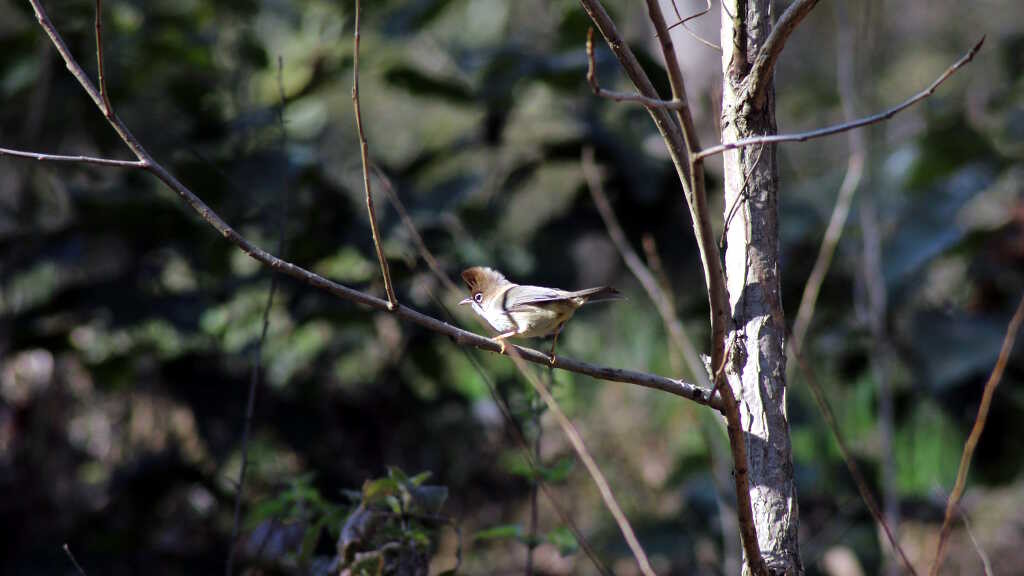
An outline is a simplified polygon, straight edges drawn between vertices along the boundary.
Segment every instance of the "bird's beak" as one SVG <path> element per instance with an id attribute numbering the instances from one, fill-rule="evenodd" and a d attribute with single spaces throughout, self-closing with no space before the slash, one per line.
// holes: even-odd
<path id="1" fill-rule="evenodd" d="M 461 305 L 471 304 L 474 300 L 470 297 L 467 297 L 459 302 L 458 304 Z"/>

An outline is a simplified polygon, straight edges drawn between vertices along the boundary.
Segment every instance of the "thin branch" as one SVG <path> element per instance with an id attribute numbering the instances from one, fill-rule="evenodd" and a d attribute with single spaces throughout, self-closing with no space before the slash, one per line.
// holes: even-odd
<path id="1" fill-rule="evenodd" d="M 60 155 L 4 148 L 0 148 L 0 156 L 7 156 L 37 160 L 37 161 L 94 164 L 94 165 L 116 167 L 140 169 L 146 168 L 145 162 L 139 161 L 120 160 L 76 155 Z"/>
<path id="2" fill-rule="evenodd" d="M 509 348 L 509 356 L 541 397 L 565 434 L 596 485 L 606 507 L 612 515 L 635 558 L 642 573 L 646 576 L 656 576 L 642 547 L 637 539 L 628 519 L 622 511 L 607 481 L 591 455 L 578 431 L 562 410 L 546 386 L 523 364 L 517 348 Z"/>
<path id="3" fill-rule="evenodd" d="M 620 102 L 632 102 L 640 104 L 648 108 L 659 108 L 675 110 L 688 104 L 678 100 L 669 101 L 648 97 L 641 94 L 611 91 L 601 88 L 597 79 L 593 43 L 593 27 L 588 29 L 586 45 L 586 52 L 588 64 L 586 79 L 594 94 L 598 96 Z"/>
<path id="4" fill-rule="evenodd" d="M 236 548 L 235 543 L 240 532 L 242 503 L 244 498 L 244 488 L 249 459 L 248 449 L 255 406 L 255 401 L 259 380 L 263 350 L 269 327 L 269 319 L 275 295 L 278 289 L 280 276 L 275 274 L 271 278 L 270 288 L 262 315 L 262 326 L 260 336 L 252 353 L 250 376 L 240 448 L 242 459 L 237 482 L 230 547 L 225 569 L 226 576 L 232 576 Z M 284 170 L 281 185 L 281 199 L 282 207 L 279 223 L 278 252 L 283 257 L 286 253 L 286 230 L 290 204 L 287 189 L 287 170 Z M 282 156 L 287 158 L 287 135 L 284 118 L 285 100 L 283 78 L 283 59 L 279 55 L 277 77 L 279 95 L 278 118 L 281 142 L 280 143 Z"/>
<path id="5" fill-rule="evenodd" d="M 796 0 L 784 12 L 773 27 L 771 32 L 759 50 L 751 66 L 746 81 L 749 100 L 758 110 L 764 105 L 767 89 L 771 84 L 775 65 L 787 41 L 798 26 L 817 4 L 819 0 Z"/>
<path id="6" fill-rule="evenodd" d="M 69 545 L 66 543 L 62 545 L 62 549 L 73 565 L 79 575 L 80 576 L 87 576 L 87 575 L 83 568 L 79 564 L 70 549 Z"/>
<path id="7" fill-rule="evenodd" d="M 994 576 L 994 572 L 988 555 L 978 541 L 972 529 L 971 524 L 966 513 L 961 506 L 956 506 L 964 523 L 965 530 L 971 542 L 983 565 L 984 572 L 985 576 Z"/>
<path id="8" fill-rule="evenodd" d="M 682 17 L 674 0 L 672 0 L 672 6 L 678 20 L 673 24 L 668 26 L 666 30 L 670 31 L 674 28 L 680 26 L 692 37 L 704 45 L 721 52 L 722 50 L 720 46 L 712 42 L 705 39 L 689 28 L 686 23 L 707 14 L 711 9 L 711 0 L 706 0 L 706 6 L 704 10 L 697 12 L 686 17 Z"/>
<path id="9" fill-rule="evenodd" d="M 101 97 L 104 103 L 103 111 L 108 118 L 112 115 L 112 109 L 109 98 L 104 69 L 104 64 L 102 34 L 102 0 L 96 0 L 95 5 L 95 34 L 98 76 L 98 83 Z"/>
<path id="10" fill-rule="evenodd" d="M 674 307 L 661 285 L 630 245 L 604 191 L 598 166 L 595 162 L 593 148 L 585 147 L 582 154 L 582 171 L 592 198 L 605 225 L 609 236 L 628 268 L 641 284 L 654 304 L 673 343 L 686 362 L 693 377 L 706 388 L 710 388 L 709 377 L 699 355 L 675 314 Z"/>
<path id="11" fill-rule="evenodd" d="M 810 366 L 806 363 L 802 354 L 793 353 L 818 406 L 824 420 L 829 429 L 862 499 L 873 517 L 885 533 L 890 544 L 897 553 L 905 571 L 914 576 L 918 575 L 916 571 L 889 527 L 856 462 L 853 458 L 840 432 L 830 405 L 827 400 Z"/>
<path id="12" fill-rule="evenodd" d="M 708 373 L 685 329 L 676 314 L 669 290 L 669 285 L 652 237 L 644 236 L 643 245 L 649 265 L 645 266 L 629 243 L 605 193 L 599 168 L 595 162 L 593 148 L 585 146 L 582 157 L 582 171 L 593 200 L 604 222 L 609 235 L 627 266 L 644 288 L 660 315 L 671 342 L 670 357 L 675 360 L 678 354 L 683 357 L 693 377 L 704 387 L 710 387 Z M 739 530 L 736 512 L 727 504 L 731 466 L 726 459 L 717 457 L 717 448 L 725 449 L 725 439 L 701 425 L 701 431 L 707 443 L 712 466 L 716 498 L 723 535 L 724 565 L 728 567 L 733 561 L 737 563 L 739 554 L 728 553 L 731 543 L 735 543 L 733 537 Z"/>
<path id="13" fill-rule="evenodd" d="M 537 537 L 539 524 L 538 494 L 540 479 L 539 469 L 534 469 L 530 489 L 530 512 L 527 542 L 527 556 L 525 570 L 526 576 L 534 576 L 534 552 L 539 542 Z M 531 406 L 535 430 L 534 434 L 533 453 L 535 461 L 539 463 L 543 462 L 541 451 L 543 432 L 542 413 L 539 405 L 534 406 L 531 400 Z M 549 368 L 547 382 L 549 387 L 553 381 L 552 372 Z"/>
<path id="14" fill-rule="evenodd" d="M 954 487 L 948 499 L 947 505 L 934 560 L 929 572 L 930 576 L 935 576 L 942 564 L 945 546 L 951 529 L 952 518 L 964 491 L 968 472 L 974 451 L 984 429 L 994 393 L 1002 378 L 1019 329 L 1024 319 L 1024 294 L 1008 326 L 997 361 L 985 385 L 982 398 L 975 421 L 964 447 Z"/>
<path id="15" fill-rule="evenodd" d="M 387 198 L 398 214 L 417 247 L 422 258 L 434 274 L 445 286 L 448 291 L 454 294 L 459 292 L 458 286 L 445 274 L 437 260 L 427 247 L 415 224 L 400 199 L 390 180 L 376 164 L 371 164 L 372 170 L 382 184 Z"/>
<path id="16" fill-rule="evenodd" d="M 529 468 L 533 473 L 537 474 L 540 466 L 534 458 L 527 441 L 520 428 L 516 425 L 515 420 L 510 410 L 498 392 L 495 384 L 476 358 L 468 349 L 461 347 L 462 351 L 484 381 L 492 397 L 505 419 L 509 424 L 516 441 L 519 445 Z M 562 506 L 558 499 L 547 483 L 538 474 L 538 484 L 563 524 L 567 526 L 581 548 L 602 576 L 611 576 L 611 572 L 599 559 L 596 552 L 570 515 Z M 436 302 L 447 312 L 442 303 L 435 298 Z"/>
<path id="17" fill-rule="evenodd" d="M 843 232 L 853 199 L 863 177 L 867 155 L 866 137 L 863 131 L 852 131 L 847 135 L 850 152 L 845 173 L 823 238 L 814 264 L 806 282 L 792 329 L 793 335 L 790 345 L 792 350 L 800 352 L 812 319 L 820 290 Z M 855 59 L 857 54 L 852 37 L 852 29 L 847 17 L 844 3 L 838 3 L 837 8 L 838 45 L 837 54 L 837 84 L 844 120 L 851 121 L 857 115 L 857 87 L 855 75 Z"/>
<path id="18" fill-rule="evenodd" d="M 360 0 L 355 0 L 354 32 L 353 47 L 353 85 L 351 94 L 353 103 L 355 120 L 359 140 L 366 201 L 372 236 L 378 261 L 380 265 L 386 294 L 388 302 L 388 310 L 393 311 L 398 303 L 393 287 L 387 262 L 382 246 L 373 203 L 369 171 L 368 145 L 363 128 L 359 96 L 359 76 L 360 20 L 361 4 Z"/>
<path id="19" fill-rule="evenodd" d="M 705 189 L 703 161 L 694 153 L 701 148 L 689 106 L 675 110 L 685 143 L 688 166 L 684 185 L 690 192 L 688 200 L 696 238 L 701 256 L 709 298 L 711 333 L 711 365 L 719 367 L 712 380 L 712 393 L 719 391 L 727 427 L 734 468 L 734 487 L 737 499 L 737 512 L 741 539 L 749 569 L 756 576 L 767 575 L 767 568 L 760 550 L 750 493 L 749 470 L 745 432 L 741 420 L 740 410 L 731 386 L 722 384 L 727 355 L 726 342 L 730 312 L 728 291 L 719 250 L 714 240 Z M 646 0 L 648 14 L 657 35 L 669 78 L 673 98 L 685 102 L 687 98 L 682 71 L 658 0 Z"/>
<path id="20" fill-rule="evenodd" d="M 847 131 L 883 121 L 892 117 L 920 101 L 928 97 L 947 79 L 963 66 L 972 60 L 981 47 L 985 39 L 984 35 L 968 52 L 953 64 L 928 87 L 897 106 L 880 113 L 853 121 L 805 132 L 754 137 L 717 145 L 702 150 L 693 155 L 695 161 L 730 150 L 753 145 L 797 141 L 801 142 Z"/>

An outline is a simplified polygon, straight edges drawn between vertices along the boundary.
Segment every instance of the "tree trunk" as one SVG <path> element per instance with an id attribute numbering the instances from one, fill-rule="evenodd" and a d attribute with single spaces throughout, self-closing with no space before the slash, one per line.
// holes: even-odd
<path id="1" fill-rule="evenodd" d="M 774 145 L 761 145 L 730 150 L 724 153 L 725 266 L 732 318 L 727 339 L 729 359 L 725 373 L 738 401 L 747 443 L 751 499 L 759 546 L 770 572 L 777 574 L 803 574 L 798 545 L 798 510 L 786 405 L 785 357 L 783 346 L 785 331 L 778 266 L 779 244 L 778 213 L 778 169 Z M 750 65 L 771 30 L 772 19 L 769 0 L 723 0 L 722 7 L 723 88 L 721 121 L 723 142 L 776 133 L 773 86 L 769 84 L 763 98 L 753 98 L 746 89 Z"/>

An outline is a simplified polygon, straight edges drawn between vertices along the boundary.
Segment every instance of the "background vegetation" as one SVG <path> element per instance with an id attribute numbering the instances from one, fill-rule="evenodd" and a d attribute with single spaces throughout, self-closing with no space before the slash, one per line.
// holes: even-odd
<path id="1" fill-rule="evenodd" d="M 70 573 L 65 541 L 90 574 L 208 573 L 220 570 L 228 553 L 246 392 L 270 282 L 269 273 L 216 235 L 157 181 L 139 172 L 0 159 L 0 571 L 6 574 Z M 706 343 L 707 304 L 688 213 L 661 141 L 643 108 L 596 99 L 584 81 L 586 16 L 572 0 L 419 0 L 366 2 L 361 55 L 361 100 L 370 148 L 449 278 L 468 265 L 490 264 L 518 281 L 573 288 L 611 282 L 631 296 L 628 302 L 582 312 L 559 340 L 562 354 L 611 365 L 685 376 L 669 349 L 660 319 L 611 244 L 582 179 L 582 147 L 594 146 L 619 218 L 636 247 L 649 234 L 659 249 L 679 312 L 696 343 Z M 804 349 L 874 490 L 895 493 L 902 505 L 901 540 L 919 567 L 933 552 L 944 503 L 987 376 L 1024 283 L 1024 16 L 1016 2 L 873 2 L 851 5 L 860 113 L 883 109 L 924 87 L 983 34 L 989 39 L 979 57 L 922 105 L 868 131 L 868 170 L 860 190 L 877 208 L 887 306 L 884 347 L 895 401 L 892 446 L 879 441 L 878 386 L 863 269 L 864 237 L 858 199 L 824 288 Z M 269 317 L 250 453 L 241 565 L 288 572 L 334 553 L 338 530 L 364 480 L 389 477 L 379 488 L 392 496 L 424 482 L 449 489 L 442 512 L 458 521 L 462 538 L 445 525 L 427 531 L 435 571 L 449 569 L 460 548 L 466 574 L 522 573 L 530 505 L 530 476 L 483 379 L 463 351 L 445 339 L 283 279 Z M 351 102 L 352 2 L 125 0 L 105 3 L 106 73 L 114 108 L 155 156 L 247 236 L 274 250 L 287 195 L 287 258 L 346 284 L 383 293 L 368 231 Z M 577 422 L 661 573 L 721 573 L 737 535 L 721 530 L 712 464 L 726 455 L 708 447 L 717 430 L 702 409 L 662 393 L 556 372 L 556 395 Z M 0 1 L 0 145 L 55 153 L 129 156 L 61 63 L 24 2 Z M 886 551 L 802 380 L 794 374 L 788 394 L 807 572 L 857 575 L 839 564 L 847 557 L 869 575 L 882 570 Z M 1019 344 L 996 396 L 963 505 L 996 574 L 1023 566 L 1024 361 Z M 846 166 L 846 138 L 780 147 L 783 302 L 793 317 Z M 837 19 L 833 3 L 823 3 L 789 42 L 776 76 L 780 129 L 791 132 L 842 120 L 836 85 Z M 625 574 L 634 569 L 625 545 L 560 433 L 541 414 L 544 472 L 604 562 Z M 418 259 L 414 239 L 382 196 L 377 211 L 400 300 L 441 319 L 456 300 Z M 704 143 L 715 142 L 720 55 L 675 31 Z M 593 572 L 558 518 L 541 498 L 537 569 L 550 574 Z M 53 0 L 48 10 L 79 60 L 94 72 L 93 2 Z M 508 359 L 472 351 L 532 439 L 538 409 Z M 664 77 L 639 3 L 610 0 L 609 8 L 654 79 Z M 982 572 L 979 555 L 958 527 L 946 565 L 949 574 Z M 602 84 L 623 89 L 614 60 L 597 51 Z M 717 42 L 717 6 L 692 27 Z M 890 452 L 896 464 L 891 486 L 879 485 L 879 465 Z M 709 195 L 722 213 L 720 176 L 709 162 Z M 475 330 L 480 325 L 459 310 L 453 322 Z M 281 130 L 279 82 L 285 93 Z"/>

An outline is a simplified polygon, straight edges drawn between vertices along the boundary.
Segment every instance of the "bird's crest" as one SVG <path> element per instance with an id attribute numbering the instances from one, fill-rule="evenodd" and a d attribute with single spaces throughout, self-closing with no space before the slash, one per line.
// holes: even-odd
<path id="1" fill-rule="evenodd" d="M 490 268 L 484 267 L 472 267 L 463 271 L 461 275 L 469 290 L 473 293 L 486 291 L 490 287 L 508 283 L 508 280 L 500 273 Z"/>

